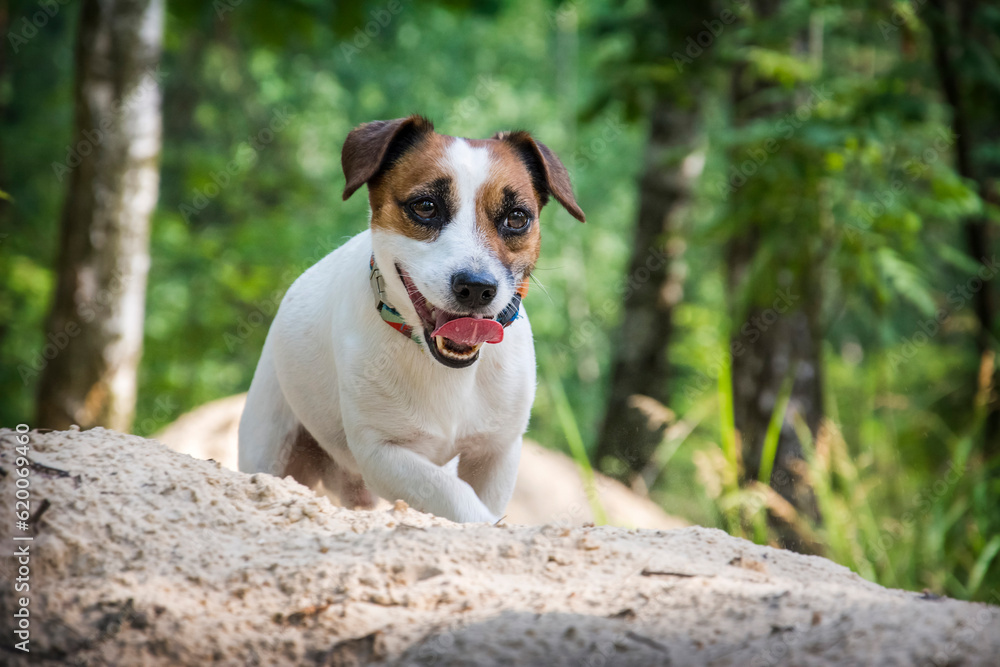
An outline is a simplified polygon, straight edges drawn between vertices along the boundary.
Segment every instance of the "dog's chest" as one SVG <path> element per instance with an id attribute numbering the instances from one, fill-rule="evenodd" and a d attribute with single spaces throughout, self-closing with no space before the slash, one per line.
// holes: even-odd
<path id="1" fill-rule="evenodd" d="M 506 446 L 520 436 L 526 427 L 533 396 L 533 373 L 531 379 L 521 376 L 533 369 L 504 369 L 492 364 L 485 364 L 474 373 L 441 368 L 444 372 L 427 372 L 427 368 L 403 363 L 392 372 L 368 377 L 365 405 L 365 419 L 384 436 L 386 442 L 413 449 L 439 465 L 444 464 L 473 443 L 477 446 Z"/>

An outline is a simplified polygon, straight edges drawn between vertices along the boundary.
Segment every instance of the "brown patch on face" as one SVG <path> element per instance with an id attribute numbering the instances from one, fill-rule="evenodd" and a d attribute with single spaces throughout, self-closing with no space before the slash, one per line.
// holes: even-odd
<path id="1" fill-rule="evenodd" d="M 432 132 L 421 138 L 419 142 L 399 158 L 389 170 L 377 176 L 368 183 L 370 205 L 372 210 L 371 228 L 389 231 L 422 241 L 430 241 L 436 238 L 441 229 L 428 225 L 424 225 L 414 221 L 407 212 L 405 204 L 414 198 L 423 195 L 433 195 L 443 200 L 439 205 L 453 209 L 458 205 L 453 201 L 448 202 L 448 192 L 444 184 L 451 181 L 451 177 L 443 167 L 446 148 L 454 138 Z"/>
<path id="2" fill-rule="evenodd" d="M 526 131 L 498 132 L 492 139 L 500 140 L 513 147 L 527 167 L 532 176 L 534 187 L 539 194 L 541 205 L 546 205 L 549 195 L 553 196 L 570 214 L 581 222 L 585 222 L 585 215 L 576 203 L 568 173 L 565 167 L 556 155 L 545 145 L 537 141 Z"/>
<path id="3" fill-rule="evenodd" d="M 496 257 L 507 267 L 516 278 L 527 277 L 534 267 L 540 254 L 541 235 L 538 216 L 543 203 L 541 194 L 536 191 L 528 169 L 513 147 L 504 141 L 492 140 L 468 141 L 472 146 L 488 148 L 491 156 L 490 174 L 477 196 L 476 223 Z M 503 228 L 504 220 L 514 208 L 523 208 L 530 216 L 531 220 L 527 230 L 521 233 Z"/>

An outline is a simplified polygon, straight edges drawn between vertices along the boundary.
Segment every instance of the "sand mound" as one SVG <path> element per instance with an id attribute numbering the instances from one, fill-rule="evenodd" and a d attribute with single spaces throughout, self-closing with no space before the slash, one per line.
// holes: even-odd
<path id="1" fill-rule="evenodd" d="M 290 480 L 240 474 L 172 451 L 157 442 L 96 429 L 32 435 L 30 487 L 35 511 L 44 498 L 50 504 L 37 523 L 30 554 L 30 597 L 32 663 L 98 665 L 324 665 L 385 664 L 432 665 L 755 665 L 912 664 L 993 665 L 1000 654 L 1000 609 L 881 588 L 826 560 L 758 546 L 709 529 L 646 530 L 460 525 L 400 507 L 386 511 L 356 512 L 338 508 Z M 20 664 L 24 657 L 10 650 L 16 597 L 9 583 L 17 571 L 12 552 L 15 460 L 13 434 L 0 431 L 0 514 L 3 581 L 0 596 L 1 663 Z"/>
<path id="2" fill-rule="evenodd" d="M 577 465 L 573 460 L 561 453 L 546 449 L 533 442 L 525 441 L 519 466 L 517 482 L 513 496 L 505 511 L 508 523 L 527 524 L 556 524 L 562 526 L 576 526 L 596 521 Z M 245 393 L 209 402 L 183 415 L 159 432 L 154 437 L 172 449 L 202 459 L 214 459 L 230 470 L 237 470 L 238 428 L 246 397 Z M 669 529 L 688 526 L 686 521 L 669 515 L 653 502 L 636 494 L 618 481 L 597 473 L 594 482 L 594 492 L 609 524 L 629 528 Z"/>

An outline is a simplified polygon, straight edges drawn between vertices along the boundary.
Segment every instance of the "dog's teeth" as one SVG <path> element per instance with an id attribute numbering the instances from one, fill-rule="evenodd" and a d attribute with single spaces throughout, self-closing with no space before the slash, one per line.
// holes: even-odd
<path id="1" fill-rule="evenodd" d="M 441 336 L 435 336 L 435 344 L 439 352 L 444 356 L 448 358 L 461 361 L 469 359 L 477 353 L 483 344 L 478 344 L 472 348 L 468 353 L 458 353 L 447 348 L 445 342 L 445 338 Z"/>

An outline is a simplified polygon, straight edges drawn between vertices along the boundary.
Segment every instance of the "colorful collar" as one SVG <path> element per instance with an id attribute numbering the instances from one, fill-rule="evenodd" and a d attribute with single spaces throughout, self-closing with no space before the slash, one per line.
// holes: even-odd
<path id="1" fill-rule="evenodd" d="M 374 253 L 370 259 L 370 274 L 369 281 L 373 292 L 376 308 L 385 322 L 401 333 L 419 344 L 422 340 L 413 326 L 406 324 L 401 315 L 389 302 L 385 287 L 385 280 L 380 270 L 375 263 Z M 522 299 L 526 296 L 529 284 L 528 278 L 524 278 L 518 287 L 512 299 L 508 304 L 494 319 L 505 328 L 518 318 Z"/>

